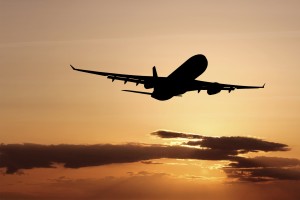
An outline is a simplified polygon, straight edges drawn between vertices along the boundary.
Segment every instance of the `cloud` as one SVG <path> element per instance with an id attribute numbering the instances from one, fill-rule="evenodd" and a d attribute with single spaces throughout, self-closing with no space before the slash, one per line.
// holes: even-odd
<path id="1" fill-rule="evenodd" d="M 62 163 L 67 168 L 75 168 L 104 165 L 116 163 L 125 163 L 136 162 L 145 160 L 165 158 L 186 159 L 213 160 L 228 160 L 231 156 L 237 155 L 237 151 L 229 151 L 210 149 L 200 149 L 177 146 L 154 145 L 134 144 L 113 145 L 111 144 L 85 145 L 68 145 L 64 144 L 58 145 L 23 144 L 0 144 L 0 168 L 6 168 L 6 174 L 12 174 L 21 169 L 44 168 L 53 168 L 55 163 Z"/>
<path id="2" fill-rule="evenodd" d="M 300 166 L 300 160 L 292 158 L 271 157 L 267 157 L 262 156 L 258 157 L 250 158 L 239 157 L 235 158 L 236 162 L 231 163 L 230 166 L 236 168 L 250 168 L 257 167 L 255 168 L 262 167 L 287 167 Z"/>
<path id="3" fill-rule="evenodd" d="M 150 134 L 156 136 L 157 136 L 161 138 L 178 138 L 195 139 L 202 139 L 203 136 L 195 134 L 190 134 L 174 132 L 170 131 L 159 130 Z"/>
<path id="4" fill-rule="evenodd" d="M 288 151 L 289 149 L 287 145 L 279 143 L 265 141 L 260 139 L 248 137 L 233 136 L 229 137 L 214 137 L 204 136 L 193 134 L 178 133 L 174 132 L 164 131 L 157 131 L 151 134 L 163 138 L 174 138 L 197 139 L 201 140 L 191 140 L 182 144 L 193 146 L 198 146 L 204 148 L 216 149 L 223 150 L 232 151 L 236 150 L 240 153 L 254 152 L 259 151 L 266 151 L 264 152 L 273 151 Z"/>
<path id="5" fill-rule="evenodd" d="M 265 141 L 260 139 L 253 138 L 247 137 L 242 137 L 236 136 L 234 137 L 205 137 L 204 136 L 202 140 L 194 141 L 190 141 L 186 143 L 187 145 L 204 147 L 208 148 L 224 150 L 238 150 L 242 152 L 247 152 L 266 151 L 264 152 L 273 151 L 285 151 L 289 150 L 287 146 L 287 145 L 279 143 Z"/>
<path id="6" fill-rule="evenodd" d="M 254 182 L 274 181 L 279 180 L 300 180 L 300 169 L 299 167 L 295 168 L 289 168 L 273 167 L 271 168 L 243 168 L 245 169 L 237 168 L 225 168 L 223 169 L 226 173 L 229 178 L 233 178 L 239 180 L 239 181 Z"/>
<path id="7" fill-rule="evenodd" d="M 236 162 L 229 163 L 229 167 L 223 169 L 226 173 L 228 177 L 237 179 L 241 181 L 261 182 L 263 181 L 286 180 L 300 180 L 300 160 L 296 159 L 276 157 L 259 157 L 251 158 L 235 157 Z"/>
<path id="8" fill-rule="evenodd" d="M 145 164 L 161 164 L 163 163 L 151 161 L 151 160 L 164 158 L 175 159 L 215 160 L 225 160 L 231 162 L 226 166 L 223 169 L 227 176 L 235 180 L 255 182 L 279 180 L 300 180 L 300 160 L 290 158 L 268 157 L 259 157 L 249 158 L 240 156 L 241 153 L 263 151 L 267 152 L 272 151 L 285 151 L 290 150 L 286 144 L 271 142 L 255 138 L 245 137 L 211 137 L 192 134 L 179 133 L 166 131 L 157 131 L 150 134 L 163 138 L 182 138 L 188 140 L 177 146 L 167 145 L 147 144 L 131 143 L 118 145 L 114 144 L 78 145 L 65 144 L 55 145 L 27 144 L 0 144 L 0 168 L 6 168 L 6 174 L 11 174 L 20 173 L 22 169 L 43 168 L 54 168 L 57 163 L 61 164 L 66 168 L 77 168 L 122 163 L 141 162 Z"/>

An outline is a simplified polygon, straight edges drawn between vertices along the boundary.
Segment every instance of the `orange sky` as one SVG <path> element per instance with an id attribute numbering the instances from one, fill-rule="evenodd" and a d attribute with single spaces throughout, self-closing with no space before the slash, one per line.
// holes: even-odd
<path id="1" fill-rule="evenodd" d="M 0 95 L 0 142 L 4 144 L 25 143 L 48 144 L 125 144 L 129 142 L 152 144 L 169 144 L 178 140 L 166 140 L 149 135 L 156 130 L 167 130 L 211 136 L 232 136 L 253 137 L 272 142 L 287 144 L 292 150 L 284 152 L 260 152 L 256 155 L 275 156 L 300 159 L 299 132 L 300 110 L 299 69 L 300 57 L 300 2 L 291 0 L 283 1 L 144 1 L 0 1 Z M 258 191 L 259 196 L 249 196 L 255 198 L 272 198 L 264 195 L 254 183 L 245 185 L 235 184 L 230 187 L 226 184 L 228 178 L 222 169 L 211 166 L 226 165 L 217 161 L 199 161 L 167 159 L 157 159 L 161 164 L 146 165 L 139 162 L 70 169 L 59 167 L 55 169 L 33 169 L 25 170 L 25 175 L 0 175 L 0 194 L 9 199 L 17 199 L 13 195 L 27 194 L 29 199 L 40 198 L 32 195 L 38 191 L 46 198 L 62 198 L 62 190 L 73 191 L 62 184 L 71 183 L 76 189 L 87 181 L 89 186 L 79 191 L 78 198 L 85 198 L 87 191 L 110 187 L 114 184 L 125 184 L 119 191 L 125 197 L 166 197 L 159 194 L 170 195 L 163 192 L 152 193 L 147 189 L 138 196 L 129 196 L 134 193 L 131 188 L 137 186 L 143 179 L 151 186 L 161 182 L 163 189 L 172 181 L 174 189 L 184 186 L 190 187 L 189 192 L 193 197 L 199 194 L 193 190 L 198 187 L 211 188 L 213 184 L 223 194 L 230 194 L 229 199 L 240 198 L 233 192 L 237 187 L 243 191 Z M 266 88 L 257 90 L 234 91 L 229 94 L 225 91 L 213 96 L 206 95 L 206 91 L 185 93 L 182 98 L 175 97 L 168 101 L 161 102 L 144 95 L 121 92 L 122 89 L 144 90 L 143 86 L 136 87 L 133 83 L 126 84 L 116 81 L 112 83 L 104 77 L 80 73 L 72 71 L 69 64 L 87 69 L 128 74 L 151 75 L 151 69 L 155 64 L 159 76 L 167 76 L 187 59 L 196 54 L 204 54 L 208 60 L 208 69 L 197 80 L 246 85 L 261 85 L 266 82 Z M 279 187 L 294 189 L 295 182 L 283 181 L 269 186 L 268 190 L 272 191 Z M 102 183 L 105 176 L 113 176 L 117 181 L 106 185 Z M 205 192 L 208 199 L 221 199 L 212 192 Z M 44 184 L 56 191 L 51 197 Z M 278 197 L 286 197 L 285 190 L 278 191 Z M 189 176 L 199 176 L 198 181 L 190 181 Z M 86 198 L 97 199 L 98 194 Z M 205 181 L 213 176 L 209 183 Z"/>

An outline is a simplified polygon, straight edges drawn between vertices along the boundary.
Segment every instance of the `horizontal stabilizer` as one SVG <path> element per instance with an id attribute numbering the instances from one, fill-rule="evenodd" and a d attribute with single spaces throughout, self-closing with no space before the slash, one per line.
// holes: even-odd
<path id="1" fill-rule="evenodd" d="M 153 93 L 147 92 L 138 91 L 130 90 L 122 90 L 122 91 L 135 93 L 144 94 L 150 95 Z"/>

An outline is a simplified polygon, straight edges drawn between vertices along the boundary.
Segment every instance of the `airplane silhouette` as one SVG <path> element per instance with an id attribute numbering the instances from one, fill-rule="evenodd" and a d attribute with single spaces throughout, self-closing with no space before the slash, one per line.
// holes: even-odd
<path id="1" fill-rule="evenodd" d="M 118 80 L 124 81 L 124 85 L 128 82 L 133 82 L 137 84 L 143 84 L 145 89 L 154 89 L 152 93 L 148 92 L 129 90 L 121 90 L 123 91 L 149 95 L 153 98 L 162 101 L 170 99 L 175 96 L 180 96 L 185 93 L 189 91 L 198 91 L 198 93 L 202 90 L 206 90 L 208 95 L 213 95 L 218 93 L 222 90 L 226 90 L 230 93 L 232 90 L 239 89 L 251 89 L 264 88 L 265 84 L 262 86 L 247 86 L 237 85 L 223 84 L 215 82 L 209 82 L 194 80 L 199 76 L 206 70 L 208 63 L 207 58 L 203 55 L 199 54 L 193 56 L 186 61 L 179 67 L 167 77 L 159 77 L 156 70 L 155 65 L 153 68 L 153 75 L 151 76 L 130 75 L 93 71 L 81 69 L 76 68 L 71 65 L 72 69 L 77 71 L 94 74 L 98 75 L 105 76 L 113 81 Z"/>

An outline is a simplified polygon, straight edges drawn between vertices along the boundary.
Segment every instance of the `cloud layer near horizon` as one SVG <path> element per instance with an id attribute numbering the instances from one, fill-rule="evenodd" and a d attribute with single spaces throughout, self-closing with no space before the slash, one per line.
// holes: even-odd
<path id="1" fill-rule="evenodd" d="M 84 145 L 66 145 L 68 144 L 54 145 L 26 144 L 2 144 L 0 147 L 0 168 L 5 166 L 7 174 L 11 174 L 16 172 L 21 169 L 30 169 L 39 167 L 50 168 L 56 163 L 61 163 L 67 168 L 76 168 L 111 164 L 116 163 L 126 163 L 135 162 L 153 159 L 167 158 L 182 159 L 213 160 L 228 160 L 233 156 L 237 155 L 237 151 L 229 151 L 213 149 L 200 149 L 177 146 L 155 145 L 133 144 L 114 145 L 110 144 Z"/>
<path id="2" fill-rule="evenodd" d="M 242 153 L 262 151 L 285 151 L 289 150 L 288 146 L 284 144 L 266 141 L 260 139 L 247 137 L 211 137 L 192 134 L 180 133 L 164 131 L 158 131 L 150 134 L 163 138 L 173 139 L 178 138 L 187 139 L 180 145 L 175 146 L 167 145 L 145 144 L 131 143 L 118 145 L 108 144 L 86 145 L 72 145 L 68 144 L 52 145 L 28 144 L 0 144 L 0 168 L 6 168 L 6 174 L 13 174 L 23 169 L 42 168 L 53 168 L 57 163 L 62 164 L 66 168 L 76 168 L 105 165 L 109 164 L 120 163 L 142 162 L 146 164 L 152 164 L 151 160 L 164 158 L 179 159 L 212 160 L 225 160 L 230 161 L 229 165 L 223 168 L 229 178 L 244 181 L 259 181 L 282 180 L 300 180 L 300 160 L 274 157 L 263 157 L 245 158 L 238 155 Z"/>
<path id="3" fill-rule="evenodd" d="M 193 146 L 198 146 L 204 148 L 208 148 L 213 149 L 238 151 L 241 153 L 252 152 L 263 151 L 267 152 L 268 151 L 285 151 L 289 150 L 288 146 L 284 144 L 266 141 L 260 139 L 248 137 L 234 136 L 224 137 L 226 136 L 218 137 L 212 137 L 193 134 L 179 133 L 167 131 L 160 130 L 150 134 L 161 138 L 170 139 L 178 138 L 185 139 L 197 139 L 186 142 L 182 144 Z"/>

